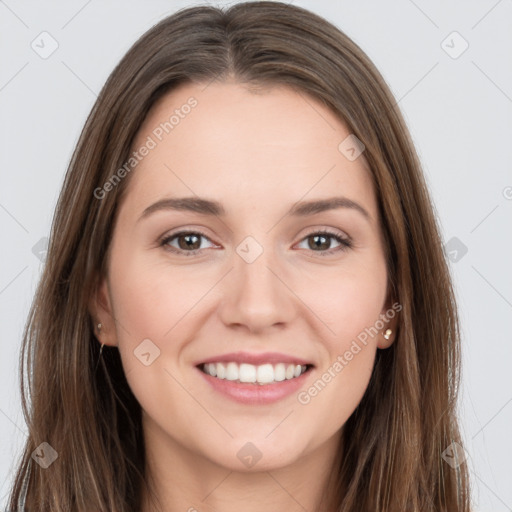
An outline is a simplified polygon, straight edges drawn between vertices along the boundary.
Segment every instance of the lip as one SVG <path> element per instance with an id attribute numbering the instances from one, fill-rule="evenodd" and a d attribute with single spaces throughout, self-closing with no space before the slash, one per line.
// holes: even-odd
<path id="1" fill-rule="evenodd" d="M 219 379 L 203 372 L 197 365 L 195 368 L 201 376 L 211 387 L 215 391 L 239 403 L 251 405 L 260 405 L 271 404 L 284 399 L 297 392 L 304 384 L 314 370 L 312 366 L 299 377 L 269 384 L 262 385 L 250 383 L 238 383 L 234 381 L 229 381 L 225 379 Z M 213 358 L 210 362 L 224 362 Z M 230 361 L 235 361 L 231 358 Z"/>
<path id="2" fill-rule="evenodd" d="M 282 353 L 273 352 L 255 353 L 251 353 L 243 351 L 237 351 L 239 352 L 228 353 L 208 358 L 197 362 L 195 366 L 208 363 L 226 362 L 225 363 L 231 362 L 251 364 L 256 366 L 268 363 L 273 364 L 283 363 L 290 364 L 314 366 L 312 362 L 298 357 Z"/>

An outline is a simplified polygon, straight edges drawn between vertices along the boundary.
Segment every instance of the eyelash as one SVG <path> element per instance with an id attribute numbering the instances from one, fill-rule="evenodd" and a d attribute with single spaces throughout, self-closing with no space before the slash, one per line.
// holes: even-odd
<path id="1" fill-rule="evenodd" d="M 345 251 L 353 247 L 353 244 L 350 238 L 345 238 L 334 232 L 325 229 L 321 231 L 315 231 L 308 234 L 301 240 L 302 241 L 314 235 L 320 235 L 335 239 L 341 246 L 324 251 L 311 251 L 314 252 L 318 252 L 321 257 L 327 256 L 340 251 Z M 209 237 L 200 231 L 182 231 L 166 236 L 160 241 L 160 246 L 161 246 L 170 251 L 177 254 L 187 256 L 194 256 L 203 249 L 197 249 L 190 251 L 184 251 L 167 245 L 170 241 L 183 235 L 199 235 L 209 240 Z"/>

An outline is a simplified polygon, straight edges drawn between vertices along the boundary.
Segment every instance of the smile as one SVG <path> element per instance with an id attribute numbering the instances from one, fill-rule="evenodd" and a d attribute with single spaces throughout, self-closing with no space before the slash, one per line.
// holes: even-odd
<path id="1" fill-rule="evenodd" d="M 206 363 L 199 366 L 202 371 L 208 375 L 217 379 L 223 379 L 237 383 L 266 385 L 293 379 L 298 378 L 309 369 L 312 365 L 303 365 L 284 363 L 255 365 L 244 363 L 239 364 L 233 361 L 229 362 Z"/>

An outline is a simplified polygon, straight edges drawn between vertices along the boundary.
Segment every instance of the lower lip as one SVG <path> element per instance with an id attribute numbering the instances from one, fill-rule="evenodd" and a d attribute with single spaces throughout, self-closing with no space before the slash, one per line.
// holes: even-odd
<path id="1" fill-rule="evenodd" d="M 296 392 L 303 386 L 313 369 L 312 367 L 304 373 L 298 377 L 291 379 L 264 385 L 247 383 L 238 383 L 234 381 L 213 377 L 196 367 L 197 370 L 213 389 L 234 400 L 240 403 L 255 405 L 256 404 L 269 404 L 277 402 L 287 397 Z"/>

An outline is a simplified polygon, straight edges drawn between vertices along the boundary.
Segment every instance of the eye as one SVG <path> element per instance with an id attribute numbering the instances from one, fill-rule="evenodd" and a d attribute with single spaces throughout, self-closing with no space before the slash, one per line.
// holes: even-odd
<path id="1" fill-rule="evenodd" d="M 200 231 L 182 231 L 166 236 L 161 240 L 160 245 L 174 253 L 181 254 L 188 256 L 193 256 L 202 250 L 201 245 L 201 238 L 208 240 L 210 239 Z M 313 232 L 306 236 L 301 243 L 304 241 L 314 240 L 312 244 L 307 244 L 313 247 L 312 252 L 319 252 L 321 256 L 329 255 L 339 251 L 343 251 L 352 247 L 351 239 L 343 237 L 336 233 L 325 230 L 318 232 Z M 329 239 L 333 239 L 340 245 L 337 247 L 326 250 L 318 250 L 327 245 L 330 246 Z M 171 245 L 175 240 L 178 244 L 178 247 Z"/>
<path id="2" fill-rule="evenodd" d="M 204 234 L 198 231 L 182 231 L 165 237 L 161 240 L 160 245 L 168 249 L 172 252 L 189 256 L 194 255 L 201 250 L 201 238 L 208 239 Z M 171 245 L 171 241 L 175 240 L 178 242 L 178 247 Z"/>
<path id="3" fill-rule="evenodd" d="M 352 247 L 353 245 L 350 239 L 341 236 L 337 233 L 326 230 L 318 232 L 312 232 L 302 240 L 307 242 L 312 239 L 312 244 L 308 244 L 307 248 L 314 247 L 313 252 L 319 252 L 320 257 L 327 256 L 337 252 L 344 251 Z M 331 248 L 327 250 L 318 250 L 323 247 L 332 245 L 331 244 L 328 239 L 333 239 L 339 243 L 339 247 Z"/>

